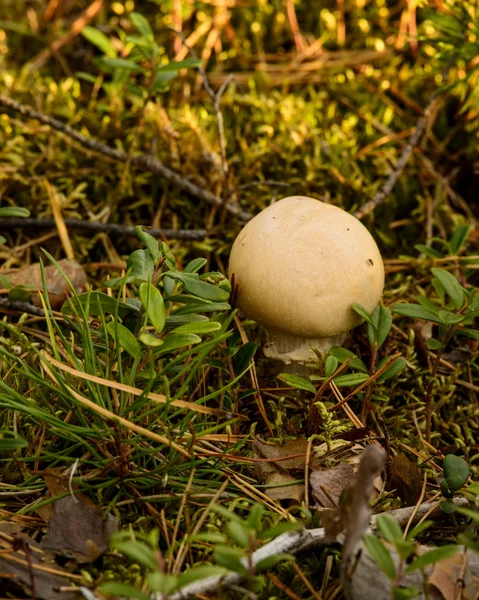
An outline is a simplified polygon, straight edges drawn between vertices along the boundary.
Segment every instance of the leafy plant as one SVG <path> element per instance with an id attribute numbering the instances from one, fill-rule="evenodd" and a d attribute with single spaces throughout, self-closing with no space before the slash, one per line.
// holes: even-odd
<path id="1" fill-rule="evenodd" d="M 377 526 L 382 538 L 381 540 L 372 535 L 365 536 L 364 541 L 367 550 L 386 576 L 390 580 L 392 588 L 392 599 L 397 600 L 404 600 L 415 597 L 421 591 L 416 588 L 403 586 L 401 582 L 404 576 L 418 570 L 422 571 L 428 566 L 455 555 L 459 550 L 459 546 L 452 544 L 439 547 L 420 554 L 417 553 L 418 545 L 415 541 L 416 537 L 432 525 L 433 521 L 425 521 L 417 526 L 405 537 L 397 521 L 392 517 L 386 514 L 377 516 Z M 392 550 L 396 552 L 397 558 L 395 558 Z"/>
<path id="2" fill-rule="evenodd" d="M 82 35 L 102 52 L 102 56 L 94 59 L 94 64 L 109 76 L 109 80 L 101 85 L 110 96 L 118 94 L 119 90 L 123 88 L 144 100 L 168 89 L 170 83 L 178 74 L 181 69 L 194 67 L 199 65 L 201 61 L 194 59 L 187 59 L 177 62 L 167 62 L 164 51 L 155 40 L 154 33 L 147 19 L 141 14 L 137 12 L 131 12 L 129 19 L 137 34 L 129 35 L 123 30 L 118 30 L 119 37 L 114 41 L 98 29 L 88 26 L 83 28 Z M 80 77 L 89 81 L 95 82 L 96 78 L 87 73 L 77 73 Z"/>
<path id="3" fill-rule="evenodd" d="M 153 530 L 147 535 L 128 532 L 123 532 L 113 535 L 110 547 L 128 558 L 140 564 L 146 570 L 145 581 L 148 591 L 134 587 L 118 582 L 108 582 L 101 586 L 101 592 L 147 600 L 152 592 L 168 595 L 181 589 L 190 584 L 212 576 L 224 576 L 231 572 L 237 573 L 254 584 L 258 573 L 285 560 L 295 560 L 292 555 L 282 553 L 266 558 L 254 565 L 252 558 L 254 552 L 267 540 L 289 531 L 294 531 L 302 526 L 299 522 L 282 523 L 272 527 L 265 527 L 264 519 L 265 509 L 263 505 L 257 503 L 252 506 L 247 517 L 243 519 L 235 513 L 219 505 L 213 506 L 213 510 L 224 519 L 226 533 L 212 532 L 202 532 L 185 537 L 180 546 L 209 543 L 214 545 L 212 553 L 213 564 L 203 564 L 192 567 L 177 575 L 166 572 L 166 562 L 158 547 L 159 537 L 159 530 Z"/>

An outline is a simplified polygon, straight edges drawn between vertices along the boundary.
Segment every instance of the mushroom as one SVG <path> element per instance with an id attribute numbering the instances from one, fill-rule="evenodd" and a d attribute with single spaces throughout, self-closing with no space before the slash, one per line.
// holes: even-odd
<path id="1" fill-rule="evenodd" d="M 288 363 L 305 364 L 316 357 L 312 347 L 322 352 L 328 351 L 331 346 L 344 343 L 347 332 L 359 324 L 362 319 L 350 306 L 357 301 L 370 313 L 380 300 L 384 284 L 384 267 L 378 247 L 370 233 L 358 219 L 340 208 L 308 197 L 292 196 L 281 200 L 269 206 L 247 223 L 235 240 L 230 257 L 229 272 L 237 291 L 237 303 L 243 313 L 268 329 L 270 342 L 265 349 L 266 356 Z"/>

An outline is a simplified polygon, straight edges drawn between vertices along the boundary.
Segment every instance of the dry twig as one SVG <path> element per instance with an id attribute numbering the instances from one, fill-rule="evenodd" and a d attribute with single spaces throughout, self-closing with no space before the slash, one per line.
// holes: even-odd
<path id="1" fill-rule="evenodd" d="M 70 126 L 55 118 L 50 117 L 16 101 L 0 93 L 0 104 L 9 108 L 27 117 L 35 119 L 45 124 L 75 140 L 86 148 L 123 163 L 129 163 L 157 174 L 184 191 L 201 200 L 216 207 L 224 209 L 245 222 L 253 216 L 236 204 L 223 202 L 221 198 L 190 181 L 183 176 L 162 164 L 156 157 L 145 154 L 137 154 L 130 156 L 125 152 L 111 147 L 95 139 L 81 134 Z"/>
<path id="2" fill-rule="evenodd" d="M 136 237 L 135 227 L 131 226 L 91 221 L 85 221 L 74 219 L 65 219 L 64 222 L 68 228 L 89 231 L 93 233 L 108 233 L 132 237 Z M 14 228 L 31 228 L 38 229 L 55 227 L 55 220 L 52 218 L 30 218 L 11 217 L 0 219 L 0 230 L 7 231 Z M 186 240 L 203 240 L 209 233 L 204 229 L 187 230 L 177 229 L 148 229 L 147 232 L 154 237 L 159 238 Z"/>

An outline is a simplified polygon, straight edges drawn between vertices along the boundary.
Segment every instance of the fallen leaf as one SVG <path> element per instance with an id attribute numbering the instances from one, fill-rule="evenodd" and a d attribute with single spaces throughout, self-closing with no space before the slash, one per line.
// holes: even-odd
<path id="1" fill-rule="evenodd" d="M 421 494 L 422 488 L 422 479 L 421 472 L 415 463 L 411 462 L 403 452 L 394 457 L 391 461 L 390 466 L 391 488 L 396 490 L 397 494 L 406 506 L 411 506 L 415 505 Z"/>
<path id="2" fill-rule="evenodd" d="M 292 482 L 296 481 L 296 478 L 286 473 L 282 473 L 277 471 L 269 474 L 264 482 L 268 485 L 274 485 L 279 487 L 266 488 L 265 492 L 268 497 L 274 501 L 287 500 L 293 501 L 294 503 L 301 504 L 304 498 L 304 493 L 305 491 L 304 484 L 292 484 Z"/>
<path id="3" fill-rule="evenodd" d="M 43 471 L 43 476 L 49 492 L 50 497 L 58 497 L 68 493 L 68 495 L 55 500 L 50 504 L 37 512 L 49 523 L 49 531 L 42 541 L 42 546 L 45 550 L 49 550 L 72 556 L 80 563 L 94 561 L 108 549 L 110 535 L 118 529 L 118 519 L 110 515 L 105 519 L 101 510 L 95 506 L 89 498 L 82 494 L 77 492 L 77 487 L 70 484 L 69 476 L 55 469 L 51 469 Z"/>
<path id="4" fill-rule="evenodd" d="M 310 475 L 310 482 L 313 495 L 321 507 L 328 508 L 334 508 L 338 506 L 342 491 L 349 486 L 354 478 L 354 470 L 352 466 L 346 462 L 342 462 L 336 467 L 322 470 L 318 469 L 314 469 Z"/>
<path id="5" fill-rule="evenodd" d="M 43 561 L 39 561 L 42 552 L 32 539 L 22 535 L 12 537 L 8 540 L 3 536 L 0 545 L 0 586 L 3 597 L 18 597 L 14 588 L 20 587 L 26 596 L 49 600 L 78 600 L 79 596 L 71 592 L 60 591 L 60 588 L 72 586 L 72 582 L 68 574 L 55 564 L 48 565 Z"/>
<path id="6" fill-rule="evenodd" d="M 255 462 L 256 469 L 259 477 L 266 485 L 279 485 L 273 488 L 265 488 L 265 494 L 274 501 L 285 500 L 301 503 L 304 497 L 304 484 L 290 484 L 298 479 L 303 479 L 308 443 L 306 439 L 292 440 L 282 444 L 267 443 L 257 436 L 253 442 L 253 456 L 264 460 Z M 313 451 L 310 456 L 311 461 L 316 461 L 316 456 Z"/>
<path id="7" fill-rule="evenodd" d="M 25 286 L 32 290 L 32 303 L 37 306 L 41 306 L 41 302 L 39 296 L 34 290 L 43 290 L 43 286 L 41 270 L 39 262 L 18 270 L 3 273 L 13 286 Z M 52 308 L 59 309 L 71 293 L 69 286 L 55 266 L 53 265 L 45 267 L 45 275 L 48 293 Z M 59 260 L 59 264 L 71 282 L 75 290 L 79 293 L 86 291 L 86 285 L 87 281 L 85 272 L 82 266 L 74 260 L 70 259 Z"/>

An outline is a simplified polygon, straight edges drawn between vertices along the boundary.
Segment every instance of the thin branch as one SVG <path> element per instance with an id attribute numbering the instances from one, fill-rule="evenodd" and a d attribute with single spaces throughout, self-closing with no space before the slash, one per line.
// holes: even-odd
<path id="1" fill-rule="evenodd" d="M 324 528 L 318 528 L 284 533 L 254 552 L 251 558 L 252 565 L 256 566 L 262 560 L 284 553 L 294 554 L 331 543 L 331 539 L 326 534 Z M 227 587 L 232 584 L 236 584 L 244 578 L 240 574 L 232 573 L 225 577 L 209 577 L 186 586 L 177 592 L 171 595 L 169 600 L 185 600 L 199 594 L 203 594 L 215 589 L 220 585 Z M 407 507 L 387 512 L 387 514 L 394 518 L 402 527 L 406 524 L 416 507 Z M 434 516 L 433 509 L 438 508 L 437 514 L 441 513 L 438 502 L 423 503 L 417 511 L 414 517 L 415 521 L 419 520 L 425 515 L 431 512 L 430 516 Z M 452 501 L 459 506 L 465 506 L 469 505 L 468 499 L 456 498 Z M 375 532 L 377 515 L 374 515 L 371 520 L 371 529 Z M 150 600 L 160 600 L 160 595 L 153 594 Z M 342 544 L 343 538 L 337 539 Z"/>
<path id="2" fill-rule="evenodd" d="M 35 316 L 44 317 L 45 315 L 43 309 L 37 307 L 27 302 L 22 301 L 10 300 L 7 298 L 0 298 L 0 312 L 4 308 L 10 309 L 19 312 L 30 314 Z"/>
<path id="3" fill-rule="evenodd" d="M 222 96 L 233 78 L 232 74 L 228 75 L 216 93 L 214 91 L 211 86 L 207 75 L 202 65 L 200 63 L 198 70 L 202 79 L 205 90 L 213 103 L 217 124 L 218 133 L 222 162 L 222 169 L 224 177 L 228 172 L 228 165 L 226 157 L 226 141 L 224 129 L 224 121 L 220 106 L 220 101 Z M 183 45 L 186 47 L 193 59 L 197 60 L 198 56 L 193 48 L 188 42 L 183 32 L 170 28 L 181 40 Z"/>
<path id="4" fill-rule="evenodd" d="M 85 147 L 122 163 L 129 163 L 158 174 L 174 185 L 195 197 L 219 208 L 223 208 L 243 221 L 249 221 L 253 216 L 248 212 L 244 211 L 241 207 L 233 203 L 225 203 L 221 198 L 197 185 L 161 163 L 156 157 L 144 154 L 136 154 L 130 157 L 127 153 L 109 146 L 95 139 L 81 134 L 70 126 L 55 118 L 50 117 L 16 101 L 0 93 L 0 104 L 9 108 L 29 118 L 33 118 L 45 124 L 75 140 Z"/>
<path id="5" fill-rule="evenodd" d="M 414 149 L 422 137 L 425 130 L 428 118 L 435 103 L 435 98 L 433 98 L 423 115 L 418 119 L 415 129 L 408 143 L 405 147 L 398 161 L 389 176 L 386 182 L 379 191 L 375 194 L 373 198 L 361 206 L 354 214 L 356 218 L 360 219 L 372 212 L 378 205 L 382 203 L 391 192 L 402 173 Z"/>
<path id="6" fill-rule="evenodd" d="M 134 237 L 137 235 L 134 226 L 123 225 L 90 221 L 85 221 L 74 219 L 65 219 L 64 221 L 66 226 L 71 229 L 79 229 L 94 232 L 112 233 L 129 237 Z M 8 230 L 14 228 L 32 228 L 39 229 L 55 227 L 55 222 L 53 218 L 23 218 L 11 217 L 9 218 L 0 218 L 0 230 Z M 147 232 L 154 237 L 161 238 L 184 240 L 203 240 L 209 233 L 204 229 L 189 230 L 175 229 L 148 229 Z"/>
<path id="7" fill-rule="evenodd" d="M 378 205 L 382 203 L 391 192 L 404 169 L 414 149 L 420 141 L 423 135 L 430 116 L 435 108 L 437 98 L 441 91 L 440 87 L 431 94 L 429 102 L 423 114 L 419 118 L 417 122 L 408 144 L 404 148 L 400 157 L 385 183 L 372 199 L 361 206 L 354 214 L 356 218 L 361 219 L 375 209 Z M 442 74 L 442 81 L 445 82 L 450 70 L 455 62 L 456 56 L 453 52 Z"/>

